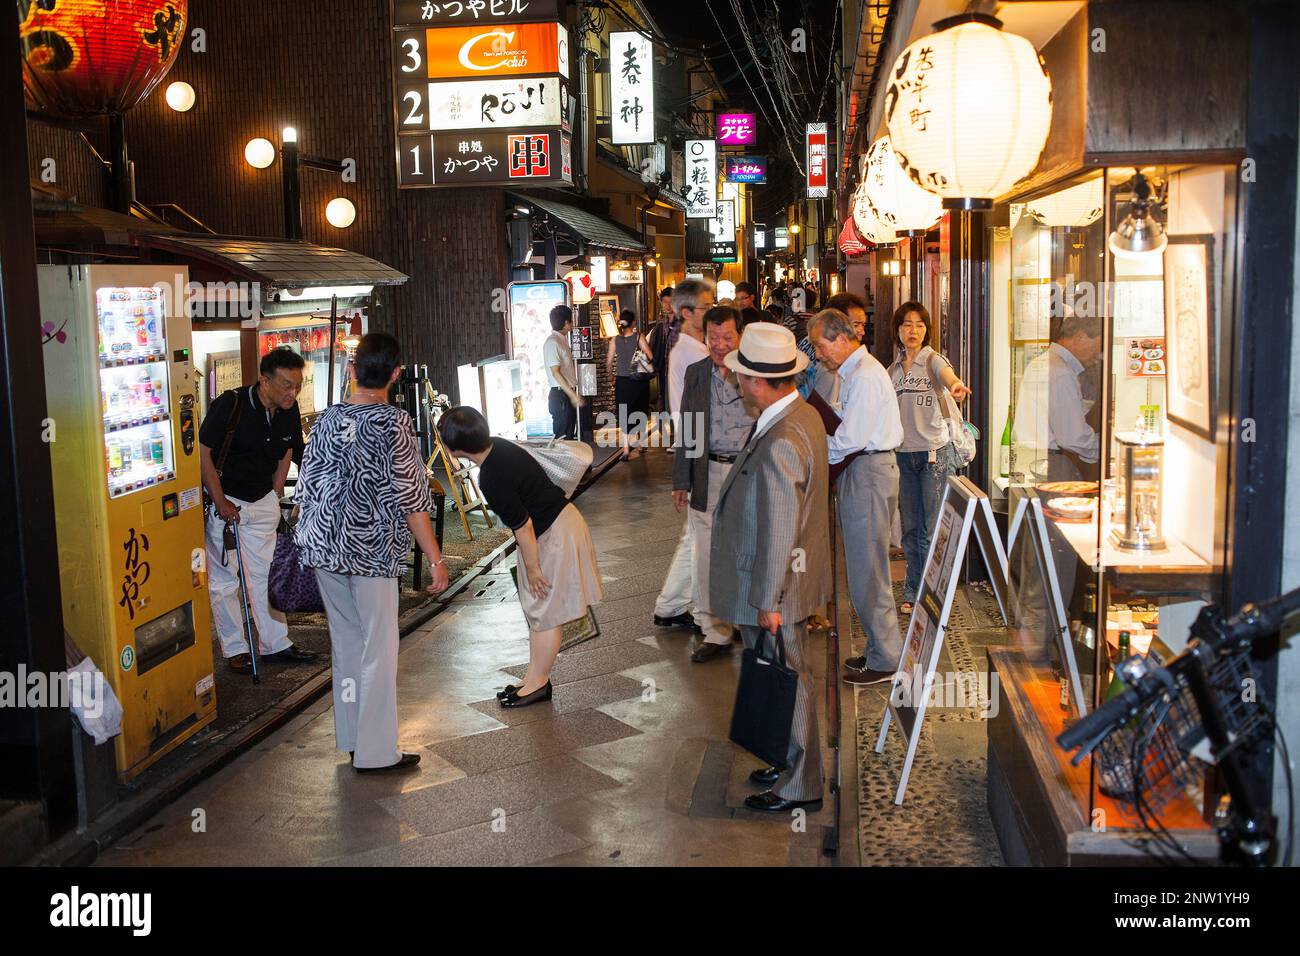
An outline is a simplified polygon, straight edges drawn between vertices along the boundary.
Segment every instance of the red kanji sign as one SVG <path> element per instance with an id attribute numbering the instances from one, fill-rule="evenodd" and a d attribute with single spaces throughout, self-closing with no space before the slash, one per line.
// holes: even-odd
<path id="1" fill-rule="evenodd" d="M 513 134 L 508 136 L 509 163 L 508 174 L 510 178 L 545 178 L 551 176 L 550 140 L 547 135 L 527 134 Z"/>

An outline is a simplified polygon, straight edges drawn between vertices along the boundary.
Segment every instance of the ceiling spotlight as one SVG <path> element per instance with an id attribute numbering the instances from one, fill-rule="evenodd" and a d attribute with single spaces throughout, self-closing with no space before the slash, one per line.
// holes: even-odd
<path id="1" fill-rule="evenodd" d="M 1157 203 L 1151 196 L 1151 188 L 1146 178 L 1139 171 L 1132 180 L 1132 200 L 1128 214 L 1115 231 L 1110 234 L 1107 244 L 1114 255 L 1124 257 L 1142 257 L 1162 254 L 1167 244 L 1167 239 L 1162 228 L 1155 215 L 1154 207 Z"/>

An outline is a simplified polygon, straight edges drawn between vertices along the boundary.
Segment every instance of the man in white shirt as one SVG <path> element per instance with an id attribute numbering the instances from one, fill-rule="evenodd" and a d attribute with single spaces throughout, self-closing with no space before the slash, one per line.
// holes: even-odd
<path id="1" fill-rule="evenodd" d="M 1083 397 L 1080 378 L 1086 366 L 1097 359 L 1102 345 L 1101 329 L 1097 320 L 1069 315 L 1052 319 L 1053 332 L 1052 343 L 1046 352 L 1033 359 L 1025 369 L 1014 419 L 1014 435 L 1017 446 L 1017 459 L 1034 478 L 1052 480 L 1096 479 L 1100 436 L 1086 420 L 1088 408 Z"/>
<path id="2" fill-rule="evenodd" d="M 673 415 L 674 435 L 678 445 L 682 445 L 683 427 L 678 418 L 681 402 L 686 370 L 692 364 L 708 357 L 709 353 L 704 343 L 703 316 L 714 305 L 715 289 L 712 283 L 701 280 L 686 279 L 673 290 L 672 307 L 680 323 L 680 334 L 669 355 L 668 368 L 669 410 Z M 655 605 L 654 624 L 661 627 L 691 627 L 701 636 L 709 616 L 692 609 L 693 581 L 692 573 L 693 553 L 691 526 L 689 521 L 683 523 L 683 530 L 669 570 Z M 687 434 L 697 441 L 703 430 L 688 425 Z M 686 454 L 689 450 L 682 446 L 679 453 Z"/>
<path id="3" fill-rule="evenodd" d="M 559 438 L 577 438 L 577 410 L 586 401 L 577 393 L 576 382 L 575 361 L 569 342 L 569 333 L 572 328 L 572 311 L 568 306 L 560 305 L 552 309 L 549 318 L 553 330 L 544 343 L 542 352 L 543 362 L 551 389 L 548 398 L 548 407 L 552 418 L 554 435 Z"/>
<path id="4" fill-rule="evenodd" d="M 890 681 L 896 671 L 902 647 L 889 567 L 889 543 L 892 520 L 897 508 L 899 476 L 895 453 L 904 436 L 896 395 L 888 373 L 857 339 L 852 320 L 840 310 L 828 309 L 817 314 L 809 324 L 809 337 L 824 368 L 840 377 L 837 412 L 842 421 L 827 443 L 832 475 L 842 466 L 835 483 L 850 595 L 867 639 L 864 655 L 846 659 L 845 682 L 861 685 Z"/>

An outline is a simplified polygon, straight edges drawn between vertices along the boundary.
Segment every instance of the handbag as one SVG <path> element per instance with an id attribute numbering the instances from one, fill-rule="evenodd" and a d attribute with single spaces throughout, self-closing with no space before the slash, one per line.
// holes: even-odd
<path id="1" fill-rule="evenodd" d="M 301 551 L 287 522 L 282 519 L 276 537 L 276 544 L 268 576 L 268 586 L 270 605 L 277 610 L 288 613 L 321 612 L 325 610 L 313 568 L 304 567 L 301 557 Z"/>
<path id="2" fill-rule="evenodd" d="M 632 378 L 639 381 L 648 380 L 656 373 L 651 359 L 647 357 L 638 344 L 630 363 Z"/>
<path id="3" fill-rule="evenodd" d="M 539 463 L 549 479 L 561 489 L 566 498 L 571 498 L 594 459 L 594 449 L 584 442 L 565 439 L 550 439 L 546 443 L 516 442 Z"/>
<path id="4" fill-rule="evenodd" d="M 561 643 L 559 647 L 560 652 L 567 651 L 596 637 L 600 636 L 601 632 L 592 608 L 588 607 L 585 615 L 565 623 L 562 627 Z M 511 566 L 510 571 L 517 592 L 520 588 L 517 564 Z"/>
<path id="5" fill-rule="evenodd" d="M 744 650 L 730 729 L 730 740 L 771 766 L 784 766 L 788 759 L 798 684 L 798 674 L 786 664 L 783 639 L 779 633 L 762 632 L 755 647 Z M 763 653 L 768 633 L 772 634 L 776 657 L 768 657 Z"/>
<path id="6" fill-rule="evenodd" d="M 931 380 L 941 414 L 944 420 L 948 437 L 954 448 L 958 468 L 966 468 L 973 460 L 976 453 L 976 442 L 980 435 L 978 428 L 965 420 L 955 402 L 946 388 L 938 385 L 932 375 Z"/>

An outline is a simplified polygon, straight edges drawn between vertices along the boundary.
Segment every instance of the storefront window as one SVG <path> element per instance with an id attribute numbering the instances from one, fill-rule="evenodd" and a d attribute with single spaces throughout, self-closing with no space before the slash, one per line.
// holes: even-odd
<path id="1" fill-rule="evenodd" d="M 1024 689 L 1050 739 L 1119 689 L 1114 680 L 1122 640 L 1127 652 L 1167 660 L 1181 649 L 1197 609 L 1216 592 L 1227 525 L 1221 511 L 1228 472 L 1219 430 L 1219 370 L 1230 366 L 1223 306 L 1225 250 L 1233 248 L 1234 179 L 1229 168 L 1214 166 L 1154 166 L 1090 171 L 1048 194 L 1033 194 L 997 212 L 989 231 L 991 290 L 991 434 L 1000 446 L 988 458 L 990 495 L 1005 504 L 1015 538 L 1010 553 L 1015 619 L 1012 635 L 1034 671 L 1038 686 Z M 1061 777 L 1089 815 L 1103 809 L 1110 828 L 1141 827 L 1132 803 L 1132 776 L 1103 758 L 1070 768 L 1067 755 L 1058 751 Z M 1203 793 L 1208 768 L 1190 758 L 1181 771 L 1193 796 L 1171 782 L 1150 800 L 1169 829 L 1201 829 L 1214 793 Z"/>

